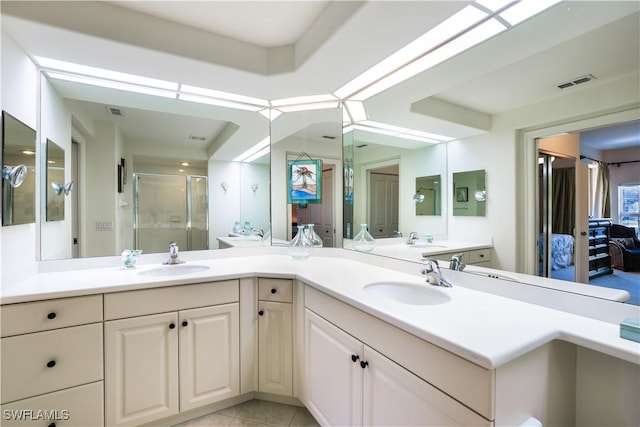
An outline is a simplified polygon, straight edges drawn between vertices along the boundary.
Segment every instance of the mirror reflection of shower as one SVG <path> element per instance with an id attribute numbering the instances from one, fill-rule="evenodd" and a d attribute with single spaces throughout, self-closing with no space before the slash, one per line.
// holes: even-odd
<path id="1" fill-rule="evenodd" d="M 209 248 L 208 235 L 208 192 L 207 177 L 191 175 L 168 175 L 137 173 L 134 176 L 134 229 L 135 249 L 139 249 L 147 253 L 154 253 L 168 251 L 168 243 L 174 241 L 183 250 L 204 250 Z"/>

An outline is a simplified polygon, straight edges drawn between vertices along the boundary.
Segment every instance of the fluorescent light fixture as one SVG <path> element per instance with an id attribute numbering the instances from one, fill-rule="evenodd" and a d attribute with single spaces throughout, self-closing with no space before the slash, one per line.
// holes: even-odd
<path id="1" fill-rule="evenodd" d="M 217 98 L 236 102 L 252 104 L 264 107 L 268 107 L 269 103 L 267 100 L 224 92 L 207 89 L 188 85 L 180 85 L 180 92 L 204 96 L 204 97 Z"/>
<path id="2" fill-rule="evenodd" d="M 243 162 L 248 160 L 247 159 L 253 156 L 266 148 L 270 148 L 270 136 L 267 136 L 262 140 L 258 143 L 235 158 L 231 161 Z"/>
<path id="3" fill-rule="evenodd" d="M 420 131 L 410 129 L 373 121 L 367 121 L 353 125 L 354 128 L 360 130 L 379 134 L 391 136 L 434 144 L 453 140 L 453 138 L 441 135 Z"/>
<path id="4" fill-rule="evenodd" d="M 270 147 L 268 146 L 251 156 L 245 159 L 246 160 L 243 161 L 248 163 L 258 159 L 262 157 L 270 152 Z"/>
<path id="5" fill-rule="evenodd" d="M 259 111 L 259 113 L 268 119 L 272 122 L 281 115 L 282 115 L 282 112 L 273 108 L 266 108 L 264 109 Z"/>
<path id="6" fill-rule="evenodd" d="M 336 97 L 330 94 L 326 94 L 322 95 L 305 96 L 289 98 L 271 101 L 271 106 L 279 108 L 284 107 L 293 106 L 301 104 L 307 104 L 328 102 L 333 101 L 337 101 Z"/>
<path id="7" fill-rule="evenodd" d="M 292 105 L 277 107 L 282 112 L 308 111 L 315 110 L 324 109 L 337 108 L 340 106 L 340 102 L 335 100 L 330 102 L 321 102 L 304 104 Z"/>
<path id="8" fill-rule="evenodd" d="M 50 71 L 46 71 L 46 73 L 50 78 L 55 79 L 68 81 L 95 86 L 103 87 L 107 88 L 150 95 L 168 98 L 175 98 L 176 93 L 167 90 L 132 84 L 97 78 L 83 76 Z"/>
<path id="9" fill-rule="evenodd" d="M 516 25 L 525 20 L 535 15 L 561 1 L 562 0 L 522 0 L 500 14 L 500 16 L 512 25 Z"/>
<path id="10" fill-rule="evenodd" d="M 379 81 L 354 95 L 352 99 L 363 101 L 424 71 L 437 65 L 503 31 L 507 28 L 495 19 L 491 19 L 476 27 L 457 38 L 433 51 L 399 70 L 386 78 Z"/>
<path id="11" fill-rule="evenodd" d="M 492 11 L 496 11 L 502 8 L 506 5 L 515 1 L 513 0 L 477 0 L 474 2 Z"/>
<path id="12" fill-rule="evenodd" d="M 387 79 L 389 75 L 422 55 L 436 48 L 463 31 L 469 28 L 488 16 L 488 14 L 473 6 L 467 6 L 420 37 L 351 81 L 334 92 L 338 98 L 345 99 L 381 79 Z M 367 98 L 358 97 L 353 99 L 362 100 Z"/>
<path id="13" fill-rule="evenodd" d="M 186 101 L 210 105 L 229 108 L 257 112 L 264 108 L 263 107 L 254 105 L 214 98 L 207 97 L 199 95 L 194 95 L 181 93 L 178 95 L 178 99 Z"/>
<path id="14" fill-rule="evenodd" d="M 361 122 L 367 120 L 367 116 L 363 101 L 345 101 L 345 105 L 347 110 L 350 117 L 353 122 Z"/>
<path id="15" fill-rule="evenodd" d="M 171 82 L 125 73 L 119 72 L 67 62 L 38 56 L 33 57 L 41 67 L 48 69 L 60 71 L 64 71 L 77 74 L 110 80 L 163 89 L 176 91 L 178 88 L 178 83 Z"/>

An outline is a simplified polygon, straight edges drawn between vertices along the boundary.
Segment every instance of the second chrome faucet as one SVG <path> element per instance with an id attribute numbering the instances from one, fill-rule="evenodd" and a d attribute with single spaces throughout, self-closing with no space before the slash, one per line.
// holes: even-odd
<path id="1" fill-rule="evenodd" d="M 185 261 L 180 259 L 179 256 L 179 248 L 176 242 L 172 241 L 169 245 L 169 259 L 162 264 L 170 265 L 179 264 L 185 263 Z"/>

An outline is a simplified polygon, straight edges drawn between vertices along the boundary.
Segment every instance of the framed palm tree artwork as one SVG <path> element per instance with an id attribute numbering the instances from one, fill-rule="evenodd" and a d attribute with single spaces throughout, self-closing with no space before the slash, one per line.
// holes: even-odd
<path id="1" fill-rule="evenodd" d="M 288 203 L 292 204 L 311 203 L 322 203 L 322 160 L 288 160 Z"/>

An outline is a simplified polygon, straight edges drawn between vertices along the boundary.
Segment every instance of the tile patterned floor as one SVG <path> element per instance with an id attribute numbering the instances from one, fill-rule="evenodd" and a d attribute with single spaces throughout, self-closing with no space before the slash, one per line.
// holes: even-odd
<path id="1" fill-rule="evenodd" d="M 179 424 L 173 427 L 224 427 L 233 426 L 256 427 L 318 427 L 319 425 L 306 408 L 258 400 L 252 400 L 247 402 L 201 417 Z"/>

